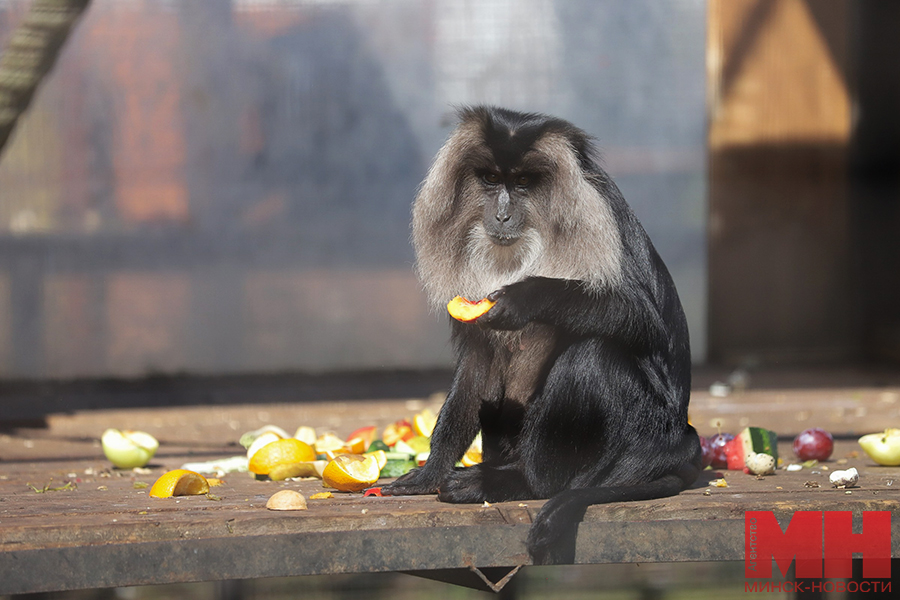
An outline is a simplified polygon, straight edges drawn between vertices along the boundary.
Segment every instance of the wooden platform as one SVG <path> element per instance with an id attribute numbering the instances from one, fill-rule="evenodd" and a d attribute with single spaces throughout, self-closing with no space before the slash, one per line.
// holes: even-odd
<path id="1" fill-rule="evenodd" d="M 150 498 L 138 482 L 152 484 L 161 473 L 189 461 L 240 454 L 239 434 L 270 422 L 290 430 L 304 424 L 345 435 L 362 424 L 383 425 L 441 401 L 439 397 L 405 400 L 345 401 L 82 411 L 47 416 L 46 427 L 8 429 L 0 434 L 0 594 L 177 582 L 314 574 L 428 570 L 441 577 L 445 569 L 478 569 L 496 579 L 507 571 L 487 569 L 528 564 L 523 541 L 541 501 L 500 503 L 490 506 L 442 504 L 431 497 L 364 498 L 359 494 L 336 494 L 333 499 L 310 501 L 309 511 L 285 513 L 267 511 L 265 501 L 278 489 L 293 488 L 308 496 L 323 489 L 319 481 L 278 483 L 257 481 L 247 474 L 232 474 L 208 496 L 161 500 Z M 747 423 L 775 429 L 787 440 L 799 430 L 816 424 L 851 436 L 839 440 L 833 460 L 816 469 L 779 473 L 761 479 L 738 472 L 707 472 L 697 486 L 672 499 L 591 507 L 579 531 L 577 563 L 743 560 L 743 515 L 745 510 L 774 510 L 784 524 L 796 510 L 900 510 L 900 468 L 876 466 L 860 452 L 854 437 L 900 423 L 900 383 L 890 375 L 841 378 L 833 371 L 803 385 L 785 375 L 753 377 L 749 388 L 724 397 L 712 397 L 701 380 L 692 402 L 692 420 L 704 434 L 714 433 L 713 422 L 722 420 L 724 430 L 735 431 Z M 143 429 L 157 436 L 163 444 L 148 473 L 112 470 L 99 447 L 99 434 L 110 427 Z M 835 490 L 828 483 L 829 470 L 854 466 L 862 473 L 858 488 Z M 900 557 L 900 523 L 893 524 L 894 557 Z M 706 485 L 723 474 L 729 486 L 723 488 Z M 790 462 L 789 442 L 782 442 L 779 452 Z"/>

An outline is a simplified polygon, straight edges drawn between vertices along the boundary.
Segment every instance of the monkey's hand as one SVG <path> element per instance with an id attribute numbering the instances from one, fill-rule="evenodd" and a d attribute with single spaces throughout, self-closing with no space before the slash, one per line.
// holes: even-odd
<path id="1" fill-rule="evenodd" d="M 380 487 L 383 495 L 399 496 L 400 495 L 424 495 L 437 493 L 440 481 L 440 478 L 435 476 L 425 468 L 417 468 L 410 471 L 389 484 Z"/>
<path id="2" fill-rule="evenodd" d="M 531 322 L 537 320 L 544 310 L 547 299 L 541 288 L 546 287 L 544 278 L 530 278 L 506 286 L 489 294 L 486 298 L 495 303 L 488 312 L 480 317 L 475 321 L 478 325 L 492 329 L 503 330 L 517 330 L 521 329 Z"/>

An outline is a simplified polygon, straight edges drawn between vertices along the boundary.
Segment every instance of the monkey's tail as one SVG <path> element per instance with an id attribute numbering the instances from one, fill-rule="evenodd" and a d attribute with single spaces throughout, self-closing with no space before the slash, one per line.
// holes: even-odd
<path id="1" fill-rule="evenodd" d="M 540 510 L 533 523 L 527 539 L 527 547 L 534 564 L 573 564 L 575 557 L 575 547 L 578 525 L 582 520 L 588 507 L 592 505 L 616 502 L 649 500 L 673 496 L 685 489 L 697 476 L 690 477 L 690 473 L 672 473 L 655 480 L 635 486 L 582 488 L 565 490 L 550 499 Z"/>

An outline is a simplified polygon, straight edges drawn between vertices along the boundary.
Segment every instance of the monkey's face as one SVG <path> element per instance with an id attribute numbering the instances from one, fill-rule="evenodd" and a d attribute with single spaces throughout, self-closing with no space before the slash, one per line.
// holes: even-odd
<path id="1" fill-rule="evenodd" d="M 527 213 L 532 199 L 530 195 L 536 190 L 539 175 L 522 171 L 502 172 L 498 169 L 486 169 L 476 174 L 483 198 L 483 206 L 482 223 L 485 233 L 493 243 L 502 246 L 509 246 L 516 243 L 522 236 L 525 229 L 528 225 Z"/>
<path id="2" fill-rule="evenodd" d="M 509 284 L 533 276 L 577 280 L 598 288 L 621 278 L 622 245 L 613 211 L 598 185 L 606 177 L 591 159 L 592 149 L 587 135 L 567 122 L 541 115 L 518 113 L 484 106 L 461 110 L 460 123 L 436 157 L 413 205 L 413 240 L 417 257 L 417 270 L 434 307 L 441 307 L 456 295 L 479 299 Z"/>

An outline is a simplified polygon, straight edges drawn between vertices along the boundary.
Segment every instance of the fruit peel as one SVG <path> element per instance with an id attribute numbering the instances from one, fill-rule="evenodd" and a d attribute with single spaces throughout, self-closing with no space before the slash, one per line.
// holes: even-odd
<path id="1" fill-rule="evenodd" d="M 272 495 L 268 500 L 265 507 L 270 510 L 288 511 L 297 510 L 308 510 L 306 498 L 301 494 L 294 490 L 282 490 Z"/>
<path id="2" fill-rule="evenodd" d="M 336 457 L 328 463 L 323 472 L 323 485 L 345 492 L 359 492 L 370 486 L 377 481 L 380 475 L 380 470 L 377 457 L 373 455 L 351 455 L 345 454 Z"/>
<path id="3" fill-rule="evenodd" d="M 151 487 L 149 494 L 150 497 L 165 498 L 176 496 L 195 495 L 209 494 L 209 484 L 207 479 L 203 476 L 193 471 L 182 469 L 176 469 L 165 473 Z"/>

